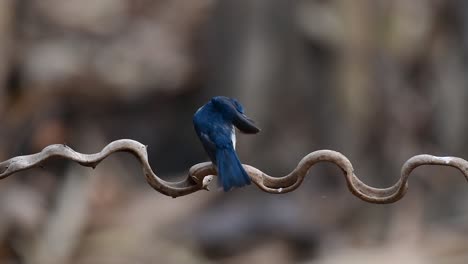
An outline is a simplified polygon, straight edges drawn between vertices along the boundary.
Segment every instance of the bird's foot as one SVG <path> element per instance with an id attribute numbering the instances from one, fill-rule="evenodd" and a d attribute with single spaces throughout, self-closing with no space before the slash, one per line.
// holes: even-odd
<path id="1" fill-rule="evenodd" d="M 197 185 L 201 186 L 201 190 L 202 189 L 209 191 L 209 185 L 212 181 L 214 177 L 213 175 L 209 175 L 204 177 L 203 176 L 203 180 L 202 178 L 200 182 L 200 179 L 198 177 L 194 176 L 191 177 L 195 182 Z"/>
<path id="2" fill-rule="evenodd" d="M 202 183 L 202 188 L 208 191 L 210 190 L 209 187 L 209 185 L 212 181 L 214 176 L 213 175 L 209 175 L 205 177 L 204 176 Z"/>

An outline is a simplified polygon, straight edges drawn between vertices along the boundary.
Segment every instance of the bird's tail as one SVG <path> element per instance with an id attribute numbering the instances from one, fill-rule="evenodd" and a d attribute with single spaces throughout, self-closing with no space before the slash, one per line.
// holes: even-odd
<path id="1" fill-rule="evenodd" d="M 216 157 L 218 173 L 219 178 L 225 192 L 234 187 L 241 187 L 250 184 L 251 182 L 250 178 L 242 166 L 241 162 L 240 162 L 234 149 L 230 146 L 231 147 L 217 149 L 216 153 Z"/>

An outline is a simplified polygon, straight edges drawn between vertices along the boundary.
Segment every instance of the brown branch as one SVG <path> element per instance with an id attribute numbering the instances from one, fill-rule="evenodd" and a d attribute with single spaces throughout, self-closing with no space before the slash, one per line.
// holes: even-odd
<path id="1" fill-rule="evenodd" d="M 440 157 L 429 155 L 417 155 L 405 162 L 402 168 L 400 179 L 392 186 L 388 188 L 374 188 L 363 183 L 355 174 L 351 163 L 345 156 L 338 152 L 330 150 L 319 150 L 306 155 L 291 173 L 282 177 L 273 177 L 266 174 L 254 167 L 247 165 L 243 165 L 253 181 L 261 190 L 271 193 L 288 193 L 299 187 L 313 165 L 320 162 L 332 162 L 342 169 L 349 189 L 354 195 L 363 200 L 372 203 L 394 203 L 404 196 L 408 187 L 408 178 L 411 172 L 416 168 L 423 165 L 433 165 L 448 166 L 456 168 L 468 179 L 468 161 L 455 157 Z M 0 163 L 0 180 L 17 172 L 39 166 L 47 160 L 53 157 L 60 157 L 74 161 L 84 166 L 94 167 L 111 154 L 117 152 L 131 152 L 140 162 L 147 182 L 156 190 L 166 195 L 174 197 L 183 196 L 202 189 L 206 189 L 216 173 L 215 169 L 210 162 L 200 163 L 191 167 L 185 180 L 178 182 L 168 182 L 161 179 L 153 172 L 148 161 L 146 147 L 137 141 L 126 139 L 110 142 L 101 152 L 94 154 L 84 154 L 76 152 L 66 145 L 51 145 L 45 148 L 39 153 L 15 157 Z"/>

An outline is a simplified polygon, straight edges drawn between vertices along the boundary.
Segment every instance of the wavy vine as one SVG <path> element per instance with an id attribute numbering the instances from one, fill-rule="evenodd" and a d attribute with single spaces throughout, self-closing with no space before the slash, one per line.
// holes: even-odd
<path id="1" fill-rule="evenodd" d="M 348 158 L 339 152 L 328 150 L 317 150 L 304 157 L 293 171 L 284 177 L 273 177 L 252 166 L 243 165 L 253 182 L 263 191 L 276 194 L 291 192 L 300 186 L 312 166 L 320 162 L 331 162 L 341 168 L 347 182 L 348 189 L 357 197 L 367 202 L 383 204 L 396 202 L 404 196 L 408 187 L 408 179 L 411 172 L 419 166 L 430 165 L 450 166 L 460 170 L 468 182 L 468 161 L 457 157 L 441 157 L 424 154 L 412 157 L 403 164 L 399 180 L 389 188 L 374 188 L 362 182 L 354 173 L 353 167 Z M 190 168 L 186 179 L 179 182 L 172 182 L 164 181 L 155 174 L 148 161 L 147 147 L 139 142 L 128 139 L 122 139 L 111 142 L 99 152 L 94 154 L 83 154 L 75 151 L 66 145 L 58 144 L 48 146 L 38 153 L 29 155 L 14 157 L 0 163 L 0 180 L 18 172 L 39 166 L 50 158 L 58 157 L 74 161 L 83 166 L 96 167 L 100 162 L 113 153 L 118 152 L 130 152 L 140 161 L 147 183 L 160 193 L 173 197 L 183 196 L 204 189 L 208 190 L 208 186 L 216 174 L 216 170 L 210 162 L 199 163 Z"/>

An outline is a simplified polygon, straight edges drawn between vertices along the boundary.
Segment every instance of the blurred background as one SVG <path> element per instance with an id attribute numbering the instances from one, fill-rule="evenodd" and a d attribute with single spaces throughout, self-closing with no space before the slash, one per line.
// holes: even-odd
<path id="1" fill-rule="evenodd" d="M 192 114 L 213 96 L 224 95 L 238 98 L 263 131 L 255 136 L 238 135 L 238 151 L 242 161 L 275 176 L 281 176 L 292 170 L 303 156 L 317 149 L 331 149 L 343 152 L 353 163 L 357 175 L 372 186 L 387 187 L 397 181 L 402 163 L 414 155 L 424 153 L 468 157 L 468 103 L 468 2 L 461 0 L 235 0 L 74 0 L 1 0 L 0 8 L 0 159 L 37 152 L 49 144 L 66 143 L 79 152 L 95 153 L 112 140 L 129 137 L 148 145 L 150 164 L 160 177 L 172 182 L 185 177 L 189 166 L 208 160 L 192 128 Z M 174 199 L 154 191 L 145 181 L 137 161 L 130 154 L 113 154 L 94 170 L 63 160 L 54 160 L 39 168 L 19 173 L 0 182 L 0 263 L 118 263 L 400 263 L 468 263 L 468 185 L 456 169 L 437 167 L 418 168 L 411 177 L 408 195 L 394 205 L 375 205 L 366 203 L 348 193 L 341 171 L 331 164 L 317 164 L 298 191 L 281 195 L 267 194 L 252 186 L 224 193 L 213 184 L 212 190 Z"/>

